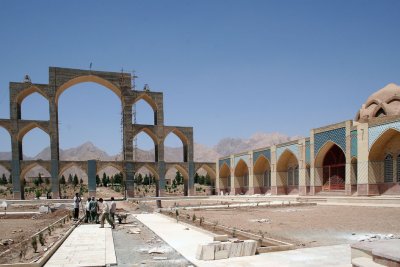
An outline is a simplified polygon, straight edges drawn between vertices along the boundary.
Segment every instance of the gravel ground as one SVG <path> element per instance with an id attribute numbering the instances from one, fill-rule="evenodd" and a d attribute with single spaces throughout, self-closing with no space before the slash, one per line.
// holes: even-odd
<path id="1" fill-rule="evenodd" d="M 131 216 L 129 216 L 126 224 L 119 225 L 113 232 L 114 243 L 118 266 L 150 266 L 161 267 L 171 266 L 184 267 L 193 265 L 161 239 L 145 226 Z M 128 230 L 133 228 L 140 228 L 140 234 L 130 234 Z M 150 249 L 155 249 L 164 253 L 149 253 Z M 157 259 L 158 256 L 161 259 Z"/>
<path id="2" fill-rule="evenodd" d="M 134 218 L 134 215 L 129 215 L 126 222 L 120 225 L 118 223 L 115 230 L 113 230 L 113 237 L 118 266 L 148 266 L 165 267 L 174 266 L 181 267 L 192 266 L 192 264 L 170 246 L 162 240 L 149 229 L 140 222 Z M 124 211 L 132 214 L 144 212 L 148 211 L 151 212 L 151 209 L 147 210 L 148 207 L 127 202 L 123 201 L 124 202 L 117 202 L 117 208 Z M 153 253 L 149 254 L 149 250 L 154 248 L 165 252 L 161 254 Z M 140 234 L 132 234 L 128 231 L 133 228 L 140 228 Z M 166 257 L 167 259 L 158 260 L 154 257 Z"/>

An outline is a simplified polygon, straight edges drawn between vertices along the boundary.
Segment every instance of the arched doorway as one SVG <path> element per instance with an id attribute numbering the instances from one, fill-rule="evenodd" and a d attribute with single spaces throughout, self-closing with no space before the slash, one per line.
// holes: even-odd
<path id="1" fill-rule="evenodd" d="M 229 167 L 225 162 L 220 168 L 219 173 L 219 177 L 218 181 L 219 185 L 218 184 L 219 190 L 218 194 L 229 194 L 231 190 L 231 176 Z"/>
<path id="2" fill-rule="evenodd" d="M 166 182 L 165 189 L 165 193 L 166 195 L 177 196 L 188 196 L 189 192 L 188 193 L 189 185 L 189 177 L 187 171 L 182 167 L 178 165 L 173 165 L 166 170 L 165 177 Z"/>
<path id="3" fill-rule="evenodd" d="M 244 160 L 239 160 L 239 161 L 236 166 L 234 172 L 234 184 L 232 189 L 231 187 L 231 192 L 235 194 L 245 194 L 248 192 L 249 186 L 249 170 L 247 165 Z"/>
<path id="4" fill-rule="evenodd" d="M 51 176 L 49 170 L 43 166 L 37 163 L 33 163 L 24 168 L 21 172 L 20 180 L 21 190 L 21 197 L 26 200 L 44 197 L 46 198 L 51 195 Z"/>
<path id="5" fill-rule="evenodd" d="M 111 165 L 106 165 L 98 170 L 96 174 L 96 198 L 110 199 L 111 197 L 118 198 L 123 198 L 125 189 L 123 180 L 124 176 L 121 169 L 115 166 Z"/>
<path id="6" fill-rule="evenodd" d="M 335 143 L 328 151 L 325 156 L 323 162 L 323 183 L 322 190 L 324 191 L 341 190 L 345 190 L 345 167 L 346 163 L 345 156 L 341 148 L 340 149 Z"/>
<path id="7" fill-rule="evenodd" d="M 400 194 L 400 181 L 399 177 L 400 161 L 399 157 L 400 153 L 400 131 L 393 129 L 388 129 L 375 141 L 371 147 L 369 154 L 368 175 L 368 188 L 369 186 L 368 194 L 387 194 L 396 195 Z"/>
<path id="8" fill-rule="evenodd" d="M 60 181 L 59 179 L 60 194 L 61 198 L 73 199 L 75 193 L 79 193 L 83 198 L 89 197 L 88 186 L 88 176 L 85 170 L 80 166 L 74 163 L 70 163 L 63 167 L 60 171 Z"/>
<path id="9" fill-rule="evenodd" d="M 299 194 L 299 166 L 297 158 L 290 150 L 285 150 L 281 155 L 278 160 L 277 165 L 277 194 Z"/>
<path id="10" fill-rule="evenodd" d="M 147 129 L 145 129 L 141 131 L 133 138 L 133 149 L 134 147 L 133 155 L 133 159 L 138 162 L 158 162 L 158 140 L 156 136 Z"/>
<path id="11" fill-rule="evenodd" d="M 263 156 L 260 156 L 256 161 L 254 165 L 254 193 L 257 194 L 263 194 L 270 193 L 271 189 L 271 171 L 270 164 L 267 158 Z"/>
<path id="12" fill-rule="evenodd" d="M 146 165 L 137 170 L 135 173 L 135 180 L 134 178 L 135 186 L 135 196 L 142 197 L 154 197 L 159 196 L 159 188 L 158 184 L 159 180 L 158 175 L 153 169 Z"/>
<path id="13" fill-rule="evenodd" d="M 346 159 L 345 155 L 343 151 L 338 145 L 334 143 L 329 141 L 319 150 L 316 156 L 314 168 L 315 168 L 315 186 L 320 186 L 321 190 L 326 192 L 335 191 L 345 191 L 346 171 Z M 317 193 L 319 190 L 316 190 Z"/>
<path id="14" fill-rule="evenodd" d="M 186 137 L 179 130 L 175 129 L 174 130 L 168 133 L 165 137 L 163 142 L 164 144 L 164 161 L 167 162 L 187 162 L 188 160 L 188 141 Z"/>
<path id="15" fill-rule="evenodd" d="M 56 93 L 56 105 L 58 106 L 59 136 L 59 141 L 60 149 L 75 148 L 79 151 L 83 150 L 87 152 L 76 155 L 73 159 L 64 159 L 67 160 L 86 160 L 90 159 L 105 160 L 113 160 L 119 157 L 122 150 L 121 111 L 121 100 L 117 89 L 114 90 L 95 79 L 83 79 L 78 82 L 61 86 Z"/>
<path id="16" fill-rule="evenodd" d="M 194 191 L 195 195 L 215 195 L 215 187 L 216 177 L 215 173 L 210 167 L 206 165 L 202 165 L 201 167 L 196 170 L 194 177 Z"/>

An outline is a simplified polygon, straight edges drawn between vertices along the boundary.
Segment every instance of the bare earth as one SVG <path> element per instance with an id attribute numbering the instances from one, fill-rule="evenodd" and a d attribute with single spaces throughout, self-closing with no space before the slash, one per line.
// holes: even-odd
<path id="1" fill-rule="evenodd" d="M 213 210 L 187 211 L 191 216 L 194 212 L 198 218 L 203 216 L 206 221 L 213 222 L 218 221 L 218 224 L 233 227 L 257 234 L 261 231 L 265 233 L 265 237 L 275 238 L 276 239 L 289 242 L 300 247 L 307 247 L 353 243 L 367 238 L 373 235 L 380 234 L 384 235 L 393 234 L 400 237 L 400 208 L 368 207 L 334 206 L 302 206 L 304 207 L 254 208 L 236 208 Z M 270 222 L 255 222 L 250 220 L 267 219 Z"/>
<path id="2" fill-rule="evenodd" d="M 38 240 L 38 248 L 37 253 L 34 252 L 30 241 L 31 241 L 30 237 L 39 231 L 46 228 L 56 221 L 69 213 L 67 210 L 60 210 L 50 214 L 20 215 L 0 215 L 0 237 L 1 243 L 5 240 L 13 240 L 12 245 L 0 245 L 0 253 L 5 251 L 10 248 L 12 249 L 11 253 L 8 253 L 0 257 L 0 263 L 30 262 L 34 259 L 43 255 L 45 248 L 55 243 L 65 232 L 72 224 L 72 221 L 66 221 L 65 224 L 60 224 L 53 228 L 50 234 L 47 230 L 43 235 L 45 243 L 42 247 Z M 24 248 L 25 254 L 21 259 L 19 255 L 21 251 L 21 248 Z M 27 240 L 26 244 L 19 246 L 19 242 Z"/>

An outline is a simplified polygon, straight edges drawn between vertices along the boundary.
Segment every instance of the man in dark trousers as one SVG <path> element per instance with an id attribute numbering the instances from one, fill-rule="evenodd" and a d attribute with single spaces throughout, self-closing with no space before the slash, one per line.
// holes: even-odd
<path id="1" fill-rule="evenodd" d="M 76 193 L 74 199 L 74 220 L 78 220 L 79 216 L 79 205 L 81 201 L 81 198 L 80 198 L 78 193 Z"/>

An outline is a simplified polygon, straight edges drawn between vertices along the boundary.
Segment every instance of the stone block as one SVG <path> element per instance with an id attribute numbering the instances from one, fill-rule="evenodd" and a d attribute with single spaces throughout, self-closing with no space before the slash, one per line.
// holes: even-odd
<path id="1" fill-rule="evenodd" d="M 242 256 L 251 256 L 255 255 L 257 247 L 257 241 L 253 240 L 245 240 L 243 243 Z"/>
<path id="2" fill-rule="evenodd" d="M 47 206 L 40 206 L 39 208 L 39 212 L 42 213 L 49 213 L 50 211 L 49 207 Z"/>
<path id="3" fill-rule="evenodd" d="M 219 241 L 224 242 L 228 241 L 228 236 L 226 235 L 217 235 L 215 236 L 214 236 L 213 240 L 215 241 Z"/>
<path id="4" fill-rule="evenodd" d="M 243 242 L 232 242 L 231 245 L 229 252 L 229 258 L 234 257 L 238 257 L 242 256 Z"/>
<path id="5" fill-rule="evenodd" d="M 228 258 L 229 254 L 229 250 L 219 250 L 221 251 L 216 251 L 215 254 L 215 260 L 226 259 Z"/>
<path id="6" fill-rule="evenodd" d="M 208 244 L 206 245 L 198 245 L 198 247 L 196 253 L 196 259 L 201 260 L 214 260 L 215 256 L 215 252 L 214 254 L 215 249 L 215 245 L 213 244 Z"/>

